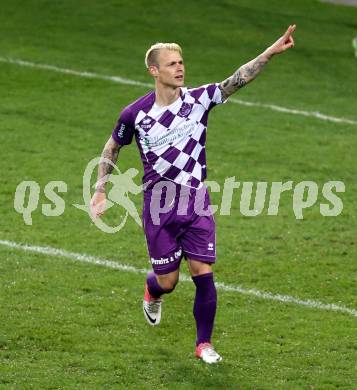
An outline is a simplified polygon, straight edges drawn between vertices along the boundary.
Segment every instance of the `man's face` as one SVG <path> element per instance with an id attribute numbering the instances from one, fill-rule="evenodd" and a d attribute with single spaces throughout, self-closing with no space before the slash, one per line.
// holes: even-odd
<path id="1" fill-rule="evenodd" d="M 179 87 L 184 85 L 184 75 L 185 71 L 184 67 L 183 60 L 179 52 L 171 50 L 165 49 L 160 49 L 157 59 L 158 61 L 159 67 L 153 67 L 156 69 L 151 69 L 150 72 L 155 78 L 158 82 L 166 86 L 169 86 L 174 88 Z"/>

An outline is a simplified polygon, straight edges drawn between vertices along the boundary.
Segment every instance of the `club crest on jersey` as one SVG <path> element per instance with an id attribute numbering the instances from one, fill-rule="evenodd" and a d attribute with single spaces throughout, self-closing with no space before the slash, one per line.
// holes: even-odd
<path id="1" fill-rule="evenodd" d="M 147 131 L 155 124 L 155 120 L 152 118 L 148 116 L 145 116 L 139 123 L 140 128 L 146 131 Z"/>
<path id="2" fill-rule="evenodd" d="M 186 117 L 191 113 L 193 105 L 185 102 L 184 101 L 178 113 L 178 116 L 182 117 Z"/>

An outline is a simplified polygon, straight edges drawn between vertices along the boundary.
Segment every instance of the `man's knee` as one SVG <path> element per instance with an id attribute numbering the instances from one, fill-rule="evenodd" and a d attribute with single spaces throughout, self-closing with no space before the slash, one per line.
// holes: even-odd
<path id="1" fill-rule="evenodd" d="M 188 263 L 190 272 L 192 276 L 196 276 L 212 272 L 212 268 L 211 264 L 196 260 L 190 259 L 188 259 Z"/>
<path id="2" fill-rule="evenodd" d="M 172 276 L 173 275 L 167 276 L 169 275 L 157 275 L 157 277 L 159 284 L 166 292 L 167 293 L 172 292 L 175 288 L 178 282 L 178 275 Z"/>

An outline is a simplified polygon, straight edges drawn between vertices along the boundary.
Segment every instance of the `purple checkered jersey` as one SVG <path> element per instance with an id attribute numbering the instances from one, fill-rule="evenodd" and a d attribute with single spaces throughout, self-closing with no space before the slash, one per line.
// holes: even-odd
<path id="1" fill-rule="evenodd" d="M 151 183 L 144 189 L 150 189 L 157 182 L 161 180 L 169 180 L 178 184 L 200 189 L 206 176 L 206 163 L 205 146 L 208 115 L 211 109 L 218 104 L 224 103 L 218 83 L 205 85 L 197 88 L 180 88 L 180 97 L 168 106 L 160 107 L 155 102 L 155 92 L 151 91 L 123 109 L 111 136 L 119 145 L 126 145 L 131 143 L 134 135 L 139 149 L 144 168 L 143 183 Z"/>

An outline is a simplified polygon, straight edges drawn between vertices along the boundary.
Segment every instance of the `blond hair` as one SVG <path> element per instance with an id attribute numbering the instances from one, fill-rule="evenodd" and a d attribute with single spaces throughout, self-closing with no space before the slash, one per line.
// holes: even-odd
<path id="1" fill-rule="evenodd" d="M 158 65 L 157 56 L 160 49 L 165 49 L 179 52 L 181 56 L 182 54 L 182 50 L 180 46 L 178 44 L 174 43 L 156 43 L 150 47 L 146 53 L 145 58 L 145 64 L 147 68 L 154 65 L 158 67 Z"/>

